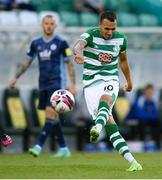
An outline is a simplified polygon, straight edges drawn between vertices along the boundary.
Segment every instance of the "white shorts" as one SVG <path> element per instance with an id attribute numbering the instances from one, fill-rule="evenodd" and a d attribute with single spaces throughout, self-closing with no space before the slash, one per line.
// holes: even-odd
<path id="1" fill-rule="evenodd" d="M 101 96 L 105 94 L 108 95 L 112 96 L 113 102 L 111 106 L 110 107 L 109 115 L 112 115 L 112 109 L 114 105 L 118 95 L 119 89 L 119 82 L 114 80 L 111 80 L 106 82 L 102 81 L 98 82 L 84 89 L 84 94 L 88 110 L 94 121 L 96 119 L 97 111 L 98 111 L 98 107 Z"/>

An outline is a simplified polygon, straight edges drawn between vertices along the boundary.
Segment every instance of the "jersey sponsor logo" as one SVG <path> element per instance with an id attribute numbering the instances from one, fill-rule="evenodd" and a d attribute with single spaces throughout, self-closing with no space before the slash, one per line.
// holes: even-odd
<path id="1" fill-rule="evenodd" d="M 50 60 L 51 54 L 51 50 L 49 50 L 45 49 L 45 50 L 39 53 L 41 60 Z"/>
<path id="2" fill-rule="evenodd" d="M 57 47 L 56 44 L 52 44 L 50 47 L 50 49 L 54 51 Z"/>
<path id="3" fill-rule="evenodd" d="M 111 63 L 113 58 L 113 55 L 111 54 L 100 52 L 98 55 L 98 59 L 101 63 L 103 65 Z"/>

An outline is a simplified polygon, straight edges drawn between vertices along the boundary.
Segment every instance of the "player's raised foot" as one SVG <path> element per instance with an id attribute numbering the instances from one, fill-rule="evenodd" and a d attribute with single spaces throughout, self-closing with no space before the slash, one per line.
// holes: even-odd
<path id="1" fill-rule="evenodd" d="M 38 157 L 40 155 L 41 151 L 41 147 L 37 145 L 33 146 L 35 147 L 29 149 L 29 153 L 35 157 Z"/>
<path id="2" fill-rule="evenodd" d="M 6 134 L 3 134 L 0 138 L 0 140 L 1 144 L 5 147 L 7 147 L 11 144 L 12 144 L 13 141 L 12 140 L 10 136 Z"/>
<path id="3" fill-rule="evenodd" d="M 71 154 L 70 150 L 66 147 L 64 148 L 60 148 L 57 152 L 57 153 L 52 156 L 56 158 L 63 157 L 70 157 L 71 155 Z"/>
<path id="4" fill-rule="evenodd" d="M 135 160 L 132 162 L 131 163 L 131 164 L 129 168 L 126 170 L 130 172 L 134 171 L 138 171 L 143 169 L 141 165 Z"/>
<path id="5" fill-rule="evenodd" d="M 99 132 L 96 127 L 97 126 L 93 126 L 90 131 L 90 142 L 94 142 L 94 143 L 98 141 L 99 136 Z"/>

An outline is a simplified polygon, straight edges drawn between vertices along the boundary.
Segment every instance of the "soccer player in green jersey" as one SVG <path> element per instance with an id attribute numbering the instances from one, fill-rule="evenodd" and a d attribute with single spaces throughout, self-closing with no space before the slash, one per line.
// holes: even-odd
<path id="1" fill-rule="evenodd" d="M 126 170 L 131 171 L 142 170 L 142 166 L 135 160 L 133 156 L 130 152 L 126 143 L 124 139 L 119 132 L 118 127 L 113 118 L 112 113 L 112 108 L 117 98 L 119 89 L 119 81 L 118 62 L 127 82 L 125 86 L 124 85 L 124 90 L 130 92 L 132 89 L 132 82 L 130 70 L 129 65 L 127 59 L 127 55 L 126 51 L 127 47 L 127 41 L 126 36 L 122 33 L 116 31 L 116 14 L 112 11 L 106 11 L 101 14 L 98 28 L 92 28 L 82 34 L 77 42 L 74 47 L 75 61 L 79 64 L 83 64 L 83 77 L 84 91 L 85 99 L 87 104 L 88 110 L 92 117 L 95 122 L 95 124 L 90 131 L 90 142 L 97 142 L 101 131 L 104 127 L 106 130 L 106 132 L 109 137 L 111 142 L 116 150 L 130 163 L 130 167 Z"/>

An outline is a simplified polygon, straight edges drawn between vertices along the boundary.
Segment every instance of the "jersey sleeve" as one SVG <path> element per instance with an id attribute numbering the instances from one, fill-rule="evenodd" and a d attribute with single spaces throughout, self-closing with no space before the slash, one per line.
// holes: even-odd
<path id="1" fill-rule="evenodd" d="M 70 60 L 72 55 L 73 55 L 72 51 L 69 46 L 67 42 L 65 41 L 64 40 L 62 45 L 63 47 L 63 56 L 65 61 L 66 61 Z"/>
<path id="2" fill-rule="evenodd" d="M 122 52 L 126 51 L 128 42 L 127 43 L 127 38 L 124 34 L 124 40 L 120 50 L 120 52 Z"/>
<path id="3" fill-rule="evenodd" d="M 80 35 L 80 39 L 84 40 L 85 42 L 86 40 L 87 45 L 90 45 L 92 41 L 92 34 L 91 30 L 89 30 L 84 33 Z"/>
<path id="4" fill-rule="evenodd" d="M 32 60 L 35 58 L 36 54 L 36 48 L 33 40 L 32 43 L 30 45 L 28 51 L 27 49 L 26 57 L 27 59 Z"/>

